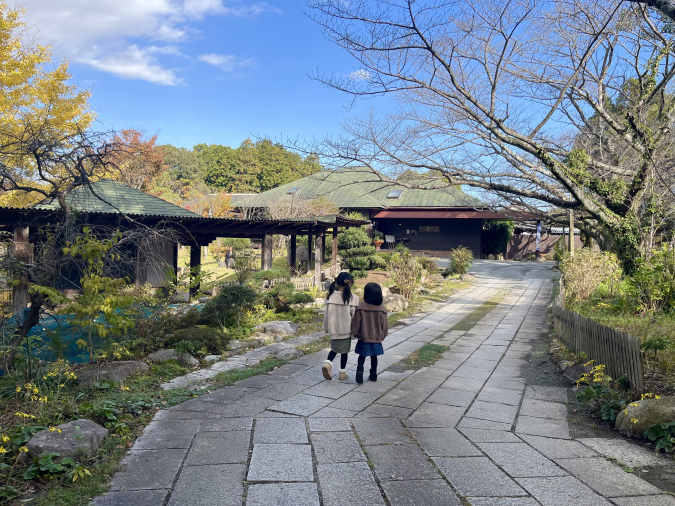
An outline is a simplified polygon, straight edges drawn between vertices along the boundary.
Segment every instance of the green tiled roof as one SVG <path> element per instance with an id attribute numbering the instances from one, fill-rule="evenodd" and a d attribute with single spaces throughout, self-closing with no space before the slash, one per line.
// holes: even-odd
<path id="1" fill-rule="evenodd" d="M 406 182 L 422 188 L 408 188 L 385 176 L 363 167 L 345 168 L 336 171 L 323 171 L 237 202 L 238 207 L 266 207 L 268 203 L 291 197 L 290 191 L 298 189 L 292 194 L 294 198 L 309 199 L 324 196 L 341 208 L 350 208 L 377 209 L 397 207 L 413 208 L 444 207 L 484 207 L 484 204 L 477 199 L 468 195 L 458 188 L 445 186 L 439 180 L 422 176 L 418 179 L 406 179 Z M 401 190 L 400 199 L 387 199 L 387 193 L 395 190 Z"/>
<path id="2" fill-rule="evenodd" d="M 201 216 L 179 206 L 148 194 L 140 190 L 134 189 L 118 182 L 108 179 L 103 179 L 90 185 L 77 188 L 66 197 L 66 202 L 79 212 L 138 215 L 147 216 L 198 218 Z M 56 209 L 60 206 L 56 200 L 48 200 L 36 205 L 35 209 Z"/>

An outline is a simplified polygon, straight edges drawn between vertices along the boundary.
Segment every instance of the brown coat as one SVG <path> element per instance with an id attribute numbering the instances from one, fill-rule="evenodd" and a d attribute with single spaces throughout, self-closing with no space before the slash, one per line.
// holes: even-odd
<path id="1" fill-rule="evenodd" d="M 351 323 L 351 331 L 353 336 L 358 339 L 371 343 L 379 343 L 383 341 L 388 334 L 388 318 L 387 311 L 384 305 L 376 306 L 369 304 L 364 301 L 361 301 L 356 311 Z"/>

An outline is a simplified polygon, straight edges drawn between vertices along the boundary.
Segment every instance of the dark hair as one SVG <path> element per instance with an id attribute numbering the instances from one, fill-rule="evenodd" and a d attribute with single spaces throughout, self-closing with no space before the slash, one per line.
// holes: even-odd
<path id="1" fill-rule="evenodd" d="M 371 282 L 365 285 L 364 292 L 364 301 L 369 304 L 376 306 L 380 306 L 383 302 L 383 298 L 381 286 L 379 284 Z"/>
<path id="2" fill-rule="evenodd" d="M 333 282 L 330 286 L 328 294 L 327 299 L 334 293 L 337 288 L 344 286 L 342 298 L 344 303 L 345 304 L 349 303 L 352 297 L 351 290 L 351 284 L 354 280 L 351 274 L 347 272 L 341 272 Z"/>

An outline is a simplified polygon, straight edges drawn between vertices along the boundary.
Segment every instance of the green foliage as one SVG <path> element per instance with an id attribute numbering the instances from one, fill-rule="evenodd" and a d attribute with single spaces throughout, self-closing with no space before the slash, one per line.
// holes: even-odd
<path id="1" fill-rule="evenodd" d="M 472 251 L 462 245 L 450 251 L 450 262 L 447 269 L 449 274 L 466 274 L 470 269 L 474 259 Z"/>
<path id="2" fill-rule="evenodd" d="M 657 352 L 660 351 L 664 351 L 669 349 L 672 345 L 672 340 L 671 336 L 663 336 L 655 335 L 649 337 L 641 343 L 641 349 L 645 351 L 645 352 L 652 351 L 654 352 L 654 357 L 656 360 Z"/>
<path id="3" fill-rule="evenodd" d="M 663 244 L 662 249 L 654 250 L 651 257 L 647 259 L 642 258 L 637 260 L 637 268 L 629 281 L 630 292 L 636 300 L 637 310 L 642 311 L 657 311 L 661 310 L 670 311 L 675 308 L 675 252 Z"/>
<path id="4" fill-rule="evenodd" d="M 372 244 L 370 239 L 362 227 L 354 227 L 341 232 L 338 236 L 338 247 L 342 260 L 342 267 L 348 269 L 355 278 L 367 277 L 367 270 L 372 269 L 373 261 L 380 266 L 379 260 L 372 260 L 376 255 L 376 249 Z"/>
<path id="5" fill-rule="evenodd" d="M 618 414 L 623 410 L 630 401 L 630 399 L 622 398 L 617 399 L 611 398 L 602 403 L 600 410 L 600 415 L 602 419 L 609 422 L 614 423 Z"/>
<path id="6" fill-rule="evenodd" d="M 60 457 L 60 453 L 54 452 L 52 453 L 47 453 L 33 459 L 33 463 L 24 471 L 23 476 L 24 480 L 32 480 L 38 475 L 47 477 L 48 478 L 54 475 L 72 472 L 76 465 L 72 458 L 63 458 L 60 463 L 54 462 L 54 459 Z"/>
<path id="7" fill-rule="evenodd" d="M 153 194 L 161 193 L 165 196 L 172 194 L 176 196 L 176 199 L 169 198 L 170 201 L 174 202 L 188 195 L 191 190 L 206 186 L 204 182 L 204 173 L 199 158 L 195 152 L 184 148 L 178 148 L 171 145 L 165 145 L 160 147 L 163 152 L 163 161 L 166 168 L 153 182 Z"/>
<path id="8" fill-rule="evenodd" d="M 397 253 L 392 256 L 389 264 L 389 268 L 393 282 L 403 296 L 407 299 L 412 299 L 418 286 L 419 286 L 422 271 L 422 267 L 417 258 L 413 256 L 408 252 L 403 253 Z"/>
<path id="9" fill-rule="evenodd" d="M 277 283 L 269 290 L 262 292 L 261 297 L 262 301 L 270 308 L 281 312 L 288 311 L 293 304 L 305 304 L 315 301 L 310 294 L 305 292 L 296 291 L 294 283 L 288 282 Z"/>
<path id="10" fill-rule="evenodd" d="M 384 241 L 384 233 L 378 230 L 373 230 L 373 240 L 380 240 Z"/>
<path id="11" fill-rule="evenodd" d="M 675 421 L 670 421 L 672 422 L 661 423 L 653 425 L 644 432 L 644 437 L 655 443 L 656 441 L 656 447 L 655 449 L 657 453 L 662 449 L 667 453 L 671 453 L 675 447 Z"/>
<path id="12" fill-rule="evenodd" d="M 214 328 L 203 326 L 199 326 L 191 328 L 178 330 L 174 332 L 173 337 L 169 339 L 168 344 L 175 349 L 175 345 L 183 341 L 193 343 L 195 349 L 204 349 L 211 354 L 221 354 L 226 348 L 229 341 L 229 336 L 220 330 Z"/>
<path id="13" fill-rule="evenodd" d="M 424 270 L 425 269 L 429 274 L 433 274 L 438 272 L 438 267 L 435 260 L 429 258 L 423 257 L 418 257 L 418 261 Z"/>
<path id="14" fill-rule="evenodd" d="M 237 326 L 239 327 L 244 310 L 252 308 L 258 297 L 257 293 L 254 289 L 247 286 L 235 285 L 228 285 L 220 288 L 216 296 L 212 298 L 206 303 L 201 312 L 201 323 L 209 325 L 218 325 L 222 327 L 226 327 L 228 323 L 236 322 Z"/>
<path id="15" fill-rule="evenodd" d="M 370 270 L 386 270 L 388 267 L 389 261 L 381 255 L 377 254 L 369 257 L 370 263 Z"/>
<path id="16" fill-rule="evenodd" d="M 246 238 L 221 238 L 220 243 L 221 247 L 232 247 L 234 252 L 246 250 L 250 250 L 252 246 L 251 240 Z"/>
<path id="17" fill-rule="evenodd" d="M 235 274 L 239 283 L 244 284 L 252 275 L 257 265 L 258 261 L 253 255 L 243 252 L 236 255 L 234 261 L 234 268 Z"/>
<path id="18" fill-rule="evenodd" d="M 482 233 L 482 250 L 484 254 L 493 254 L 495 255 L 503 253 L 505 251 L 514 231 L 514 226 L 512 221 L 502 220 L 492 220 L 487 222 Z"/>
<path id="19" fill-rule="evenodd" d="M 616 255 L 586 248 L 575 251 L 574 257 L 569 252 L 564 254 L 560 266 L 564 281 L 566 298 L 570 300 L 585 300 L 604 283 L 610 295 L 614 294 L 619 285 L 622 274 L 620 265 Z"/>
<path id="20" fill-rule="evenodd" d="M 200 348 L 195 342 L 191 341 L 179 341 L 172 346 L 175 352 L 181 355 L 189 354 L 190 355 L 195 355 Z"/>
<path id="21" fill-rule="evenodd" d="M 258 283 L 262 282 L 263 280 L 268 281 L 275 279 L 290 279 L 290 273 L 287 269 L 275 268 L 272 269 L 264 270 L 256 272 L 252 277 L 252 280 Z"/>

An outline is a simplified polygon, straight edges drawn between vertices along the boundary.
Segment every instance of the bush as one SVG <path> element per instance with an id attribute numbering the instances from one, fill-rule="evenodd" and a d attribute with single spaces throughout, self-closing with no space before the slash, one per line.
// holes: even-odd
<path id="1" fill-rule="evenodd" d="M 430 274 L 434 274 L 438 271 L 438 267 L 435 261 L 435 260 L 428 258 L 422 257 L 418 257 L 418 261 L 422 267 L 424 269 Z"/>
<path id="2" fill-rule="evenodd" d="M 386 270 L 389 264 L 388 260 L 383 257 L 379 255 L 373 255 L 370 259 L 370 269 L 375 270 Z"/>
<path id="3" fill-rule="evenodd" d="M 242 253 L 235 256 L 233 268 L 238 281 L 240 284 L 244 284 L 250 277 L 256 268 L 257 260 L 253 255 L 244 253 Z"/>
<path id="4" fill-rule="evenodd" d="M 656 311 L 665 310 L 669 311 L 675 308 L 675 253 L 665 245 L 661 249 L 653 251 L 651 258 L 638 260 L 638 267 L 629 282 L 629 289 L 636 301 L 637 309 L 641 311 L 649 310 Z"/>
<path id="5" fill-rule="evenodd" d="M 272 269 L 264 270 L 257 272 L 252 276 L 252 280 L 260 284 L 263 281 L 269 281 L 273 279 L 290 279 L 290 273 L 288 270 L 279 268 L 274 268 Z"/>
<path id="6" fill-rule="evenodd" d="M 181 349 L 185 349 L 190 347 L 189 343 L 193 343 L 197 349 L 205 349 L 208 353 L 215 354 L 220 354 L 226 349 L 229 339 L 227 335 L 220 330 L 204 326 L 197 326 L 191 328 L 176 330 L 168 342 L 169 346 L 174 346 L 180 344 Z"/>
<path id="7" fill-rule="evenodd" d="M 487 255 L 492 254 L 496 255 L 501 254 L 505 251 L 513 233 L 514 226 L 512 221 L 493 220 L 486 223 L 482 233 L 482 252 Z"/>
<path id="8" fill-rule="evenodd" d="M 338 236 L 338 247 L 342 260 L 342 267 L 348 269 L 355 278 L 367 277 L 367 270 L 372 268 L 373 261 L 379 262 L 373 259 L 376 255 L 376 248 L 371 244 L 371 240 L 367 235 L 364 229 L 354 227 L 341 232 Z"/>
<path id="9" fill-rule="evenodd" d="M 450 255 L 450 263 L 448 267 L 448 274 L 466 274 L 471 267 L 474 258 L 471 250 L 463 246 L 458 246 L 460 247 L 451 250 Z"/>
<path id="10" fill-rule="evenodd" d="M 412 256 L 408 251 L 404 253 L 398 253 L 393 255 L 390 262 L 390 271 L 392 276 L 392 280 L 400 293 L 407 299 L 411 299 L 419 285 L 422 269 L 421 265 L 416 257 Z"/>
<path id="11" fill-rule="evenodd" d="M 306 304 L 304 303 L 315 302 L 311 295 L 305 292 L 300 292 L 295 290 L 295 285 L 290 282 L 276 284 L 272 289 L 263 292 L 261 295 L 263 302 L 269 307 L 278 311 L 288 311 L 291 304 Z"/>
<path id="12" fill-rule="evenodd" d="M 384 237 L 385 239 L 384 233 L 378 230 L 373 230 L 373 240 L 380 240 L 384 241 Z"/>
<path id="13" fill-rule="evenodd" d="M 608 291 L 613 295 L 621 276 L 621 269 L 617 258 L 614 254 L 597 251 L 588 248 L 584 248 L 577 251 L 573 257 L 569 252 L 563 255 L 560 268 L 563 275 L 566 298 L 571 301 L 578 300 L 585 300 L 603 283 L 608 286 Z"/>
<path id="14" fill-rule="evenodd" d="M 249 287 L 238 285 L 223 286 L 219 291 L 218 294 L 207 302 L 202 310 L 200 323 L 211 325 L 217 325 L 224 327 L 228 324 L 236 323 L 239 328 L 244 311 L 251 308 L 254 304 L 258 297 L 257 291 Z"/>

